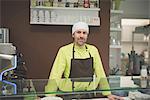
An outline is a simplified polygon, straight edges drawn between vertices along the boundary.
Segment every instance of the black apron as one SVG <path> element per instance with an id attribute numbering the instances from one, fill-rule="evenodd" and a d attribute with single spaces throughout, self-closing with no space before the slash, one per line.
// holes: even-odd
<path id="1" fill-rule="evenodd" d="M 87 49 L 88 49 L 86 45 L 85 47 L 86 47 L 87 52 L 89 52 L 89 56 L 91 57 L 85 59 L 76 59 L 74 58 L 74 54 L 75 50 L 74 49 L 74 44 L 73 47 L 73 58 L 71 60 L 71 66 L 70 73 L 70 77 L 73 83 L 72 87 L 73 85 L 74 87 L 74 82 L 91 82 L 93 79 L 94 72 L 93 65 L 93 56 L 92 58 L 90 53 Z"/>

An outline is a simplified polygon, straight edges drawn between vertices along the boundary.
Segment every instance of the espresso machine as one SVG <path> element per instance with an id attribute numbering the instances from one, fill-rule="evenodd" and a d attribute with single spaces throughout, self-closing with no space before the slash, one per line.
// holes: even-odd
<path id="1" fill-rule="evenodd" d="M 16 48 L 12 43 L 9 43 L 9 29 L 7 28 L 0 28 L 0 80 L 1 88 L 0 86 L 1 90 L 0 95 L 15 94 L 16 94 L 17 90 L 17 85 L 15 83 L 11 82 L 11 78 L 13 75 L 12 70 L 16 68 L 17 67 L 17 63 Z"/>

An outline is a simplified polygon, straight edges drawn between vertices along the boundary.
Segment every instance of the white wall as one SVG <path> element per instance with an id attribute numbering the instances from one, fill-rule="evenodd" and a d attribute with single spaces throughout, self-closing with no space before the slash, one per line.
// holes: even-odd
<path id="1" fill-rule="evenodd" d="M 143 19 L 144 20 L 140 19 L 142 20 L 136 19 L 131 19 L 133 20 L 129 19 L 123 19 L 122 21 L 122 25 L 121 40 L 122 42 L 121 43 L 122 47 L 121 52 L 126 54 L 127 57 L 128 52 L 129 54 L 132 49 L 132 46 L 135 48 L 133 49 L 137 52 L 135 53 L 141 54 L 142 51 L 146 49 L 147 49 L 148 45 L 148 42 L 144 41 L 144 34 L 140 33 L 140 34 L 135 33 L 134 36 L 134 41 L 133 46 L 132 44 L 132 34 L 135 29 L 135 27 L 140 26 L 147 25 L 149 22 L 149 20 Z"/>
<path id="2" fill-rule="evenodd" d="M 150 0 L 122 0 L 120 7 L 120 9 L 124 11 L 123 17 L 126 18 L 150 18 Z"/>
<path id="3" fill-rule="evenodd" d="M 150 0 L 149 1 L 149 6 L 148 4 L 149 10 L 148 14 L 149 13 L 148 19 L 149 18 L 150 20 Z"/>

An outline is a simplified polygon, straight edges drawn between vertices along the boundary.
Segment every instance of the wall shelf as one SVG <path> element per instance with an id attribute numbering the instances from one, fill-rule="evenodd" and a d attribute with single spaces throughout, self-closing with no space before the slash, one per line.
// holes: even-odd
<path id="1" fill-rule="evenodd" d="M 120 28 L 112 28 L 111 26 L 110 31 L 115 32 L 121 32 L 123 30 Z"/>
<path id="2" fill-rule="evenodd" d="M 75 23 L 71 22 L 73 23 L 69 22 L 64 22 L 66 23 L 62 22 L 30 22 L 31 25 L 39 24 L 40 25 L 73 25 Z M 97 23 L 92 23 L 94 24 L 90 23 L 86 23 L 90 26 L 99 26 L 101 24 Z M 98 21 L 99 21 L 99 20 L 98 19 Z"/>
<path id="3" fill-rule="evenodd" d="M 121 49 L 122 46 L 120 45 L 110 45 L 110 49 Z"/>
<path id="4" fill-rule="evenodd" d="M 123 11 L 121 10 L 111 10 L 111 14 L 114 15 L 119 14 L 123 14 Z"/>
<path id="5" fill-rule="evenodd" d="M 148 41 L 135 41 L 132 43 L 148 43 Z M 131 43 L 133 41 L 120 41 L 123 43 Z"/>
<path id="6" fill-rule="evenodd" d="M 100 8 L 80 8 L 66 7 L 50 7 L 40 6 L 36 6 L 34 7 L 30 7 L 30 9 L 43 9 L 56 10 L 74 10 L 87 11 L 100 11 Z"/>
<path id="7" fill-rule="evenodd" d="M 53 6 L 44 6 L 38 5 L 38 6 L 34 4 L 31 3 L 30 8 L 30 24 L 37 24 L 54 25 L 73 25 L 75 23 L 80 21 L 85 22 L 91 26 L 100 26 L 100 18 L 99 14 L 100 10 L 99 6 L 89 8 L 79 7 L 75 7 L 71 6 L 69 7 L 65 7 L 64 4 L 68 3 L 66 2 L 61 2 L 63 5 L 62 7 L 61 5 L 61 7 L 57 5 Z M 77 3 L 75 2 L 77 1 L 72 1 L 72 3 L 70 0 L 71 4 Z M 95 1 L 95 2 L 99 3 L 99 0 Z M 60 3 L 60 2 L 55 3 L 57 4 Z M 32 0 L 30 1 L 34 2 Z"/>

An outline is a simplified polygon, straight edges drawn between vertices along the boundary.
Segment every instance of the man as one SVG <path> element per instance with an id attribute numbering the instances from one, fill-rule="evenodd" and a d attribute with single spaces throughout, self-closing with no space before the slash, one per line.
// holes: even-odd
<path id="1" fill-rule="evenodd" d="M 50 74 L 49 81 L 46 87 L 45 86 L 45 91 L 48 92 L 53 91 L 51 92 L 57 91 L 58 88 L 61 91 L 83 91 L 94 90 L 100 85 L 101 88 L 104 89 L 109 89 L 109 86 L 107 81 L 105 80 L 101 82 L 100 80 L 102 79 L 106 79 L 106 77 L 101 60 L 98 50 L 95 46 L 91 45 L 86 43 L 89 33 L 89 28 L 87 24 L 83 22 L 78 22 L 73 25 L 72 30 L 73 43 L 71 43 L 67 45 L 60 48 L 58 52 L 57 56 L 55 60 Z M 111 100 L 120 99 L 122 99 L 120 97 L 113 95 L 112 96 L 110 91 L 106 91 L 101 93 L 106 96 Z M 62 77 L 67 80 L 62 80 L 61 81 Z M 54 81 L 56 81 L 57 86 L 56 86 Z"/>

